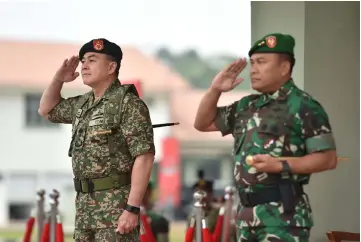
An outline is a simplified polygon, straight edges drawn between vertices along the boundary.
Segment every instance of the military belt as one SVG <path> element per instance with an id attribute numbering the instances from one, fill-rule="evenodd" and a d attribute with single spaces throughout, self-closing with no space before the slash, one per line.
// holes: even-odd
<path id="1" fill-rule="evenodd" d="M 304 194 L 303 185 L 298 183 L 292 182 L 287 183 L 275 185 L 263 188 L 256 192 L 248 192 L 250 193 L 243 192 L 239 192 L 239 196 L 241 204 L 245 207 L 251 207 L 272 202 L 283 202 L 287 199 L 296 200 L 292 198 L 297 198 Z"/>
<path id="2" fill-rule="evenodd" d="M 75 178 L 73 179 L 74 183 L 74 187 L 76 192 L 85 193 L 91 193 L 95 191 L 110 190 L 108 189 L 118 188 L 131 184 L 131 174 L 129 173 L 122 173 L 124 174 L 120 174 L 113 177 L 112 176 L 99 178 L 95 178 L 79 179 Z"/>

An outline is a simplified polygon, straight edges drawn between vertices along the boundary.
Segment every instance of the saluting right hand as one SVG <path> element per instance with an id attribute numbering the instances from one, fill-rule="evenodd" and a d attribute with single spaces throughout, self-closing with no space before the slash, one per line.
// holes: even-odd
<path id="1" fill-rule="evenodd" d="M 220 92 L 227 92 L 233 89 L 245 79 L 241 78 L 237 79 L 238 75 L 243 71 L 247 64 L 247 62 L 245 58 L 241 58 L 228 66 L 220 72 L 217 75 L 213 80 L 212 85 L 211 83 L 211 88 Z"/>
<path id="2" fill-rule="evenodd" d="M 76 72 L 76 70 L 79 64 L 79 60 L 78 56 L 73 56 L 68 59 L 65 59 L 63 63 L 56 73 L 54 77 L 54 79 L 62 82 L 71 82 L 75 80 L 79 75 L 79 72 Z"/>

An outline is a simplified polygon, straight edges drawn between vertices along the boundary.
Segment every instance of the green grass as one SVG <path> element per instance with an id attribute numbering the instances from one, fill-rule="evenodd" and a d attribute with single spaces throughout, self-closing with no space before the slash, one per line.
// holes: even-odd
<path id="1" fill-rule="evenodd" d="M 170 234 L 170 242 L 184 242 L 185 224 L 186 223 L 173 223 L 172 225 L 171 223 Z M 24 231 L 16 230 L 0 230 L 0 238 L 3 239 L 22 239 L 24 234 Z M 65 236 L 65 238 L 64 242 L 73 242 L 72 235 L 67 235 L 69 236 Z M 36 235 L 36 234 L 33 234 L 33 238 L 35 241 Z"/>

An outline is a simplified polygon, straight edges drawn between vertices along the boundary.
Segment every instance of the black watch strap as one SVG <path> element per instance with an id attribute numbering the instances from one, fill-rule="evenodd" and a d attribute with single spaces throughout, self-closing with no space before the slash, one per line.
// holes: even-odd
<path id="1" fill-rule="evenodd" d="M 125 206 L 125 210 L 131 213 L 139 215 L 138 214 L 140 213 L 140 209 L 139 207 L 135 207 L 128 204 Z"/>
<path id="2" fill-rule="evenodd" d="M 287 161 L 285 160 L 281 160 L 282 165 L 281 178 L 284 179 L 289 179 L 291 175 L 292 174 L 291 169 Z"/>

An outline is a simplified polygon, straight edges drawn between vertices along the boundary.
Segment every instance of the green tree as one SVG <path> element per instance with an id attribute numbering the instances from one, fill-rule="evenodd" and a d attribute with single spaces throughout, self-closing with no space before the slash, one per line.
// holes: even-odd
<path id="1" fill-rule="evenodd" d="M 192 86 L 196 88 L 204 89 L 208 88 L 212 80 L 219 71 L 236 59 L 236 57 L 222 55 L 224 56 L 204 57 L 200 56 L 197 51 L 192 49 L 184 51 L 180 53 L 172 53 L 168 48 L 162 47 L 156 53 L 157 57 L 176 71 L 189 81 Z M 249 75 L 249 70 L 245 69 L 240 76 L 246 80 L 235 89 L 240 90 L 250 90 Z"/>

